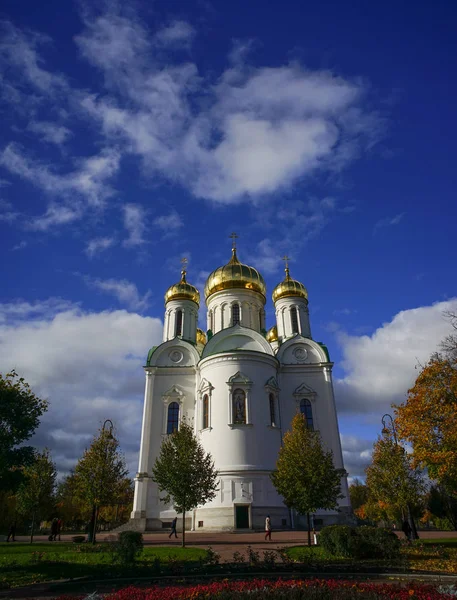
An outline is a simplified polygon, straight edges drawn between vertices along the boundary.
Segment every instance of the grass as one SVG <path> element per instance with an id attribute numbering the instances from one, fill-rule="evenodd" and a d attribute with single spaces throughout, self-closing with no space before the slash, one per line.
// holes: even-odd
<path id="1" fill-rule="evenodd" d="M 404 544 L 401 549 L 401 555 L 396 559 L 353 559 L 329 555 L 322 547 L 297 546 L 287 549 L 288 557 L 295 561 L 313 564 L 319 566 L 344 564 L 358 568 L 401 569 L 411 572 L 448 573 L 457 573 L 457 537 L 455 538 L 444 538 L 419 540 L 411 545 Z"/>
<path id="2" fill-rule="evenodd" d="M 101 579 L 150 576 L 157 567 L 158 560 L 165 565 L 172 567 L 178 563 L 185 562 L 197 565 L 206 555 L 206 550 L 198 548 L 164 547 L 150 548 L 146 547 L 137 563 L 132 566 L 122 566 L 118 564 L 113 564 L 112 555 L 107 544 L 96 545 L 94 551 L 86 546 L 78 546 L 68 543 L 38 543 L 34 544 L 12 543 L 0 543 L 0 589 L 7 589 L 47 581 L 82 578 Z"/>

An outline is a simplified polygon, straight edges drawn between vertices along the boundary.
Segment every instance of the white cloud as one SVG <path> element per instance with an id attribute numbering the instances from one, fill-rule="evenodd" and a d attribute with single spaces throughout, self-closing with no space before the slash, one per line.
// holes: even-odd
<path id="1" fill-rule="evenodd" d="M 343 353 L 342 365 L 346 372 L 345 377 L 335 381 L 335 395 L 340 410 L 354 412 L 375 412 L 381 414 L 390 408 L 391 403 L 400 403 L 405 400 L 407 391 L 412 385 L 418 374 L 417 366 L 427 362 L 431 354 L 439 349 L 439 344 L 450 331 L 450 325 L 443 315 L 445 311 L 457 311 L 457 299 L 450 300 L 436 303 L 432 305 L 401 311 L 389 322 L 382 325 L 371 335 L 354 336 L 341 332 L 336 334 Z"/>
<path id="2" fill-rule="evenodd" d="M 67 141 L 71 134 L 71 131 L 67 127 L 59 125 L 55 123 L 42 121 L 30 121 L 27 127 L 27 130 L 41 135 L 42 139 L 46 142 L 52 143 L 57 145 L 61 145 Z"/>
<path id="3" fill-rule="evenodd" d="M 24 32 L 15 27 L 9 21 L 0 21 L 0 64 L 9 69 L 14 69 L 15 74 L 31 85 L 42 94 L 51 95 L 67 90 L 67 80 L 60 74 L 54 74 L 43 68 L 44 61 L 37 51 L 38 46 L 50 45 L 50 39 L 44 35 L 33 32 Z"/>
<path id="4" fill-rule="evenodd" d="M 188 23 L 181 20 L 175 20 L 170 25 L 159 30 L 155 35 L 153 39 L 153 44 L 169 48 L 188 48 L 190 45 L 195 35 L 195 29 Z"/>
<path id="5" fill-rule="evenodd" d="M 128 238 L 122 244 L 127 247 L 139 246 L 145 244 L 144 236 L 146 229 L 145 216 L 145 212 L 142 206 L 137 204 L 127 204 L 123 206 L 124 220 L 124 225 L 128 233 Z"/>
<path id="6" fill-rule="evenodd" d="M 27 180 L 40 187 L 49 194 L 60 197 L 71 197 L 73 206 L 75 194 L 94 206 L 100 206 L 106 199 L 114 194 L 114 190 L 105 182 L 118 172 L 120 156 L 115 149 L 105 149 L 98 155 L 77 160 L 77 169 L 65 174 L 61 174 L 54 171 L 50 166 L 31 159 L 23 153 L 17 144 L 9 143 L 0 156 L 0 164 L 14 174 Z"/>
<path id="7" fill-rule="evenodd" d="M 116 93 L 102 99 L 90 94 L 82 100 L 82 107 L 99 123 L 108 139 L 123 139 L 129 151 L 142 157 L 145 172 L 163 175 L 182 184 L 196 196 L 224 203 L 256 198 L 277 191 L 318 170 L 340 168 L 355 157 L 357 148 L 373 142 L 380 132 L 379 119 L 362 108 L 366 89 L 360 81 L 343 79 L 327 71 L 312 72 L 296 64 L 273 68 L 251 68 L 238 62 L 223 73 L 216 85 L 208 85 L 192 63 L 162 64 L 153 54 L 154 39 L 140 22 L 110 15 L 89 22 L 77 40 L 83 56 L 104 72 L 107 87 Z M 183 31 L 182 22 L 179 27 L 161 31 Z M 194 103 L 200 97 L 206 98 L 204 103 Z"/>
<path id="8" fill-rule="evenodd" d="M 115 242 L 114 238 L 110 237 L 102 237 L 96 238 L 91 240 L 87 243 L 85 251 L 89 258 L 93 258 L 94 256 L 103 252 L 113 246 Z"/>
<path id="9" fill-rule="evenodd" d="M 377 221 L 374 227 L 373 233 L 375 233 L 380 229 L 387 227 L 398 225 L 404 216 L 405 214 L 404 212 L 398 214 L 393 217 L 388 217 L 381 219 Z"/>
<path id="10" fill-rule="evenodd" d="M 352 435 L 345 435 L 343 434 L 340 436 L 342 448 L 344 465 L 351 478 L 359 477 L 365 477 L 365 469 L 371 462 L 371 458 L 373 447 L 373 441 L 366 440 Z"/>
<path id="11" fill-rule="evenodd" d="M 93 120 L 103 138 L 104 149 L 96 156 L 82 158 L 59 169 L 32 159 L 16 143 L 6 146 L 0 160 L 5 168 L 53 196 L 54 204 L 37 222 L 36 228 L 43 229 L 81 218 L 89 207 L 99 209 L 115 192 L 112 181 L 119 170 L 122 155 L 129 154 L 139 158 L 144 177 L 165 179 L 181 185 L 196 197 L 224 204 L 248 201 L 256 203 L 317 173 L 339 170 L 377 140 L 382 130 L 382 119 L 365 108 L 368 87 L 360 80 L 340 77 L 329 71 L 312 71 L 297 63 L 273 67 L 253 67 L 246 63 L 246 54 L 253 41 L 235 43 L 230 57 L 232 65 L 217 76 L 199 73 L 197 65 L 176 55 L 172 63 L 166 50 L 187 47 L 196 33 L 190 24 L 179 19 L 153 33 L 130 9 L 129 17 L 121 16 L 113 6 L 104 14 L 94 15 L 86 6 L 82 33 L 74 38 L 82 57 L 102 73 L 94 79 L 100 85 L 91 90 L 72 89 L 63 75 L 49 71 L 38 50 L 50 41 L 33 32 L 21 32 L 6 22 L 0 56 L 15 67 L 6 74 L 13 84 L 18 109 L 24 81 L 32 85 L 38 106 L 48 101 L 47 120 L 34 117 L 29 127 L 50 142 L 62 145 L 69 136 L 71 130 L 50 122 L 49 114 L 66 114 Z M 130 235 L 125 246 L 144 244 L 143 232 L 137 220 L 136 234 Z M 306 231 L 320 228 L 317 212 L 316 219 Z M 135 218 L 132 210 L 127 209 L 126 218 L 132 224 Z M 57 199 L 64 209 L 58 211 Z"/>
<path id="12" fill-rule="evenodd" d="M 181 218 L 179 214 L 174 210 L 167 215 L 162 215 L 157 217 L 153 220 L 153 224 L 161 229 L 166 233 L 172 233 L 176 231 L 182 227 L 183 223 Z"/>
<path id="13" fill-rule="evenodd" d="M 44 302 L 32 304 L 21 302 L 0 306 L 0 373 L 14 368 L 31 384 L 35 392 L 50 400 L 50 406 L 32 443 L 42 447 L 49 445 L 60 469 L 67 470 L 73 466 L 94 433 L 106 418 L 111 418 L 114 422 L 123 448 L 127 454 L 130 469 L 135 472 L 140 438 L 144 377 L 142 369 L 149 346 L 160 343 L 162 326 L 159 320 L 123 311 L 86 312 L 59 299 L 50 299 Z"/>
<path id="14" fill-rule="evenodd" d="M 27 243 L 24 239 L 17 244 L 13 246 L 11 250 L 14 251 L 20 250 L 26 248 L 28 244 Z"/>
<path id="15" fill-rule="evenodd" d="M 104 280 L 85 277 L 86 282 L 91 286 L 101 291 L 115 296 L 121 304 L 126 305 L 129 309 L 141 311 L 145 309 L 149 306 L 149 300 L 152 293 L 149 291 L 141 297 L 135 284 L 124 279 L 110 279 Z"/>

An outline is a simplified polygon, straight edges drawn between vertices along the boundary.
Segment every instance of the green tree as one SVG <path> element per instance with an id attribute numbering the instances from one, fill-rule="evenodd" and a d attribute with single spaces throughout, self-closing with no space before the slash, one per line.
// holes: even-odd
<path id="1" fill-rule="evenodd" d="M 368 502 L 369 494 L 369 489 L 367 485 L 362 483 L 359 479 L 355 478 L 349 487 L 349 492 L 351 503 L 352 508 L 354 512 L 355 512 Z"/>
<path id="2" fill-rule="evenodd" d="M 49 517 L 54 507 L 55 496 L 54 498 L 56 479 L 56 468 L 51 458 L 49 450 L 46 449 L 41 452 L 35 452 L 34 456 L 34 460 L 32 464 L 22 468 L 24 479 L 20 485 L 16 495 L 18 512 L 32 521 L 31 530 L 30 543 L 33 543 L 34 530 L 37 522 L 44 517 Z"/>
<path id="3" fill-rule="evenodd" d="M 77 494 L 80 499 L 93 507 L 92 520 L 92 543 L 96 542 L 96 523 L 100 507 L 113 504 L 122 493 L 124 480 L 127 474 L 124 456 L 119 449 L 119 442 L 109 429 L 102 428 L 94 438 L 90 447 L 86 449 L 82 457 L 78 462 L 75 469 L 75 473 Z"/>
<path id="4" fill-rule="evenodd" d="M 167 437 L 162 444 L 159 456 L 156 460 L 152 470 L 153 481 L 157 483 L 160 492 L 166 492 L 161 501 L 168 504 L 172 502 L 177 512 L 183 514 L 183 525 L 182 546 L 185 547 L 185 519 L 186 513 L 211 500 L 216 496 L 218 473 L 214 467 L 214 462 L 210 454 L 206 453 L 194 434 L 190 425 L 183 421 L 178 429 Z"/>
<path id="5" fill-rule="evenodd" d="M 23 473 L 21 467 L 32 464 L 34 452 L 32 447 L 23 445 L 33 434 L 39 423 L 39 418 L 47 410 L 48 404 L 33 393 L 29 385 L 14 370 L 4 376 L 0 375 L 0 490 L 16 490 L 21 481 Z"/>
<path id="6" fill-rule="evenodd" d="M 391 518 L 400 512 L 403 520 L 407 514 L 412 528 L 415 533 L 415 528 L 411 513 L 416 511 L 420 507 L 425 489 L 422 473 L 413 467 L 412 457 L 393 439 L 390 430 L 385 430 L 375 443 L 372 458 L 372 463 L 366 470 L 366 482 L 370 492 L 370 500 L 376 502 L 385 510 L 387 515 Z"/>
<path id="7" fill-rule="evenodd" d="M 311 533 L 310 514 L 320 509 L 336 509 L 338 505 L 338 499 L 342 498 L 341 489 L 341 479 L 347 472 L 343 469 L 335 468 L 333 461 L 333 452 L 324 450 L 319 433 L 309 429 L 303 414 L 297 414 L 292 421 L 292 429 L 285 434 L 283 442 L 276 465 L 276 469 L 271 475 L 272 482 L 288 507 L 295 510 L 300 514 L 307 515 L 308 525 L 308 542 L 311 546 Z"/>
<path id="8" fill-rule="evenodd" d="M 457 530 L 457 500 L 454 494 L 446 489 L 446 487 L 437 485 L 433 485 L 430 489 L 427 495 L 427 507 L 430 512 L 435 517 L 448 519 L 454 530 Z"/>

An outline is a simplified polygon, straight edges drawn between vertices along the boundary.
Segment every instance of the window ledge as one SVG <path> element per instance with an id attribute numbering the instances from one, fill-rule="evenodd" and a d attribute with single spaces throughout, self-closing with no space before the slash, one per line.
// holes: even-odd
<path id="1" fill-rule="evenodd" d="M 268 424 L 267 427 L 269 429 L 276 430 L 280 430 L 280 426 L 279 425 L 275 425 L 274 423 L 274 425 Z"/>
<path id="2" fill-rule="evenodd" d="M 251 423 L 229 423 L 228 426 L 232 429 L 242 428 L 246 428 L 253 427 L 253 424 Z"/>
<path id="3" fill-rule="evenodd" d="M 199 430 L 200 433 L 208 431 L 211 431 L 213 428 L 210 426 Z"/>

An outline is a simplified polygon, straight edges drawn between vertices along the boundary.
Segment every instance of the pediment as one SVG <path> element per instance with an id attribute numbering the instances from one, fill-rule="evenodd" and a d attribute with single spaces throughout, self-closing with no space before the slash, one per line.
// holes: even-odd
<path id="1" fill-rule="evenodd" d="M 252 383 L 249 378 L 249 377 L 242 373 L 242 372 L 238 371 L 236 374 L 229 378 L 228 382 L 227 383 L 232 385 L 236 384 L 240 384 L 245 385 Z"/>
<path id="2" fill-rule="evenodd" d="M 163 394 L 163 397 L 170 398 L 183 398 L 184 396 L 184 392 L 179 386 L 175 385 L 173 385 L 168 391 Z"/>
<path id="3" fill-rule="evenodd" d="M 214 388 L 210 382 L 204 378 L 203 378 L 200 383 L 199 388 L 198 386 L 198 391 L 201 392 L 209 390 L 213 390 Z"/>
<path id="4" fill-rule="evenodd" d="M 304 383 L 301 384 L 301 385 L 296 388 L 293 394 L 295 396 L 302 396 L 306 397 L 309 396 L 315 396 L 316 392 L 310 387 Z"/>
<path id="5" fill-rule="evenodd" d="M 272 377 L 269 378 L 265 385 L 265 387 L 270 388 L 275 390 L 279 390 L 280 389 L 276 379 L 273 375 Z"/>

